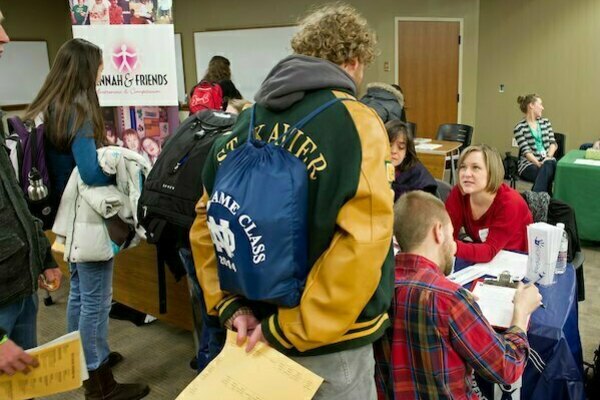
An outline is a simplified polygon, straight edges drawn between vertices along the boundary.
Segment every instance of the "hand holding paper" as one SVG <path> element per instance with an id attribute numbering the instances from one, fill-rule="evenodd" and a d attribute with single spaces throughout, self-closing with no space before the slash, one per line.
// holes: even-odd
<path id="1" fill-rule="evenodd" d="M 527 332 L 528 322 L 531 314 L 540 306 L 542 298 L 537 287 L 531 284 L 526 285 L 519 283 L 517 289 L 507 287 L 491 285 L 478 282 L 472 294 L 477 297 L 477 302 L 480 307 L 483 314 L 492 326 L 507 328 L 514 325 Z"/>
<path id="2" fill-rule="evenodd" d="M 237 337 L 236 342 L 238 346 L 242 346 L 246 340 L 247 336 L 252 333 L 257 326 L 259 326 L 259 321 L 251 314 L 243 314 L 235 317 L 232 323 L 232 327 L 237 330 Z"/>
<path id="3" fill-rule="evenodd" d="M 26 374 L 30 372 L 30 366 L 36 368 L 39 364 L 37 359 L 27 353 L 20 347 L 11 340 L 8 340 L 0 346 L 0 375 L 5 374 L 11 376 L 18 372 Z"/>
<path id="4" fill-rule="evenodd" d="M 222 351 L 192 383 L 178 396 L 177 400 L 215 399 L 222 400 L 307 400 L 312 398 L 324 380 L 267 345 L 260 342 L 248 353 L 236 343 L 236 333 L 228 330 L 225 347 Z"/>
<path id="5" fill-rule="evenodd" d="M 82 381 L 88 379 L 88 375 L 79 333 L 75 331 L 46 344 L 33 349 L 27 350 L 27 353 L 38 360 L 39 366 L 32 370 L 28 374 L 18 373 L 12 376 L 0 375 L 0 400 L 19 400 L 45 396 L 75 389 L 82 385 Z"/>

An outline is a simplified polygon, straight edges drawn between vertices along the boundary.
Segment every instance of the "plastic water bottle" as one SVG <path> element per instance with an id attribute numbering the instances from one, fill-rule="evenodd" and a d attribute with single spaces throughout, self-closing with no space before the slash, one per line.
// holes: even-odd
<path id="1" fill-rule="evenodd" d="M 555 271 L 555 274 L 563 274 L 566 270 L 568 251 L 568 240 L 567 233 L 565 229 L 565 225 L 562 223 L 557 223 L 557 227 L 563 229 L 562 237 L 559 250 L 558 255 Z"/>

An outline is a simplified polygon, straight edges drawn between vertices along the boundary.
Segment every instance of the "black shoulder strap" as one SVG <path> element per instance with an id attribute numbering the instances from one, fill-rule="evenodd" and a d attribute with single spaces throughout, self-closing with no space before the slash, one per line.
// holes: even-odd
<path id="1" fill-rule="evenodd" d="M 34 121 L 31 125 L 25 124 L 25 125 L 28 130 L 30 135 L 29 140 L 31 142 L 29 147 L 32 163 L 32 168 L 39 170 L 37 163 L 38 159 L 37 154 L 38 156 L 37 141 L 37 128 Z"/>

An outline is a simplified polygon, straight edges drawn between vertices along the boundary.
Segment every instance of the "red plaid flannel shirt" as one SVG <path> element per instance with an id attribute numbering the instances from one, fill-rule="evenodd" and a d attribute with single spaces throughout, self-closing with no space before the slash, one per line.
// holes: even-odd
<path id="1" fill-rule="evenodd" d="M 440 398 L 467 399 L 478 399 L 472 388 L 471 378 L 473 369 L 481 376 L 493 382 L 512 383 L 522 375 L 529 351 L 526 333 L 514 326 L 500 334 L 496 333 L 482 314 L 472 295 L 460 286 L 448 280 L 434 263 L 425 258 L 410 254 L 397 254 L 396 259 L 396 286 L 393 307 L 394 316 L 391 337 L 391 349 L 384 341 L 376 344 L 377 372 L 378 395 L 380 399 L 436 399 Z"/>

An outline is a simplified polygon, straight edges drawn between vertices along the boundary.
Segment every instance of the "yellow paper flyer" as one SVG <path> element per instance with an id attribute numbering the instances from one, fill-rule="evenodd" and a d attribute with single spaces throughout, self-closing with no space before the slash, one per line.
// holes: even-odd
<path id="1" fill-rule="evenodd" d="M 80 337 L 78 332 L 74 332 L 45 345 L 27 351 L 32 355 L 36 356 L 39 362 L 39 367 L 32 369 L 27 375 L 20 373 L 10 376 L 4 374 L 0 375 L 0 399 L 7 400 L 19 400 L 50 395 L 76 389 L 82 385 L 82 349 Z"/>
<path id="2" fill-rule="evenodd" d="M 323 381 L 323 379 L 297 363 L 265 344 L 259 342 L 250 353 L 246 353 L 245 346 L 239 347 L 236 343 L 236 333 L 228 330 L 226 343 L 224 349 L 190 385 L 178 396 L 176 400 L 195 400 L 199 399 L 212 400 L 307 400 L 312 398 Z"/>

